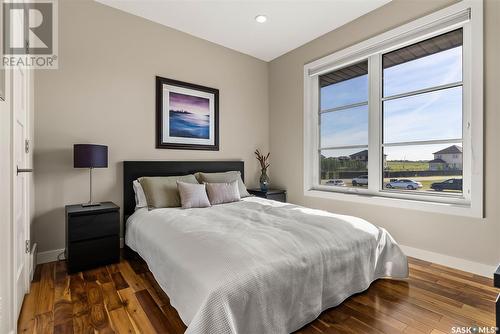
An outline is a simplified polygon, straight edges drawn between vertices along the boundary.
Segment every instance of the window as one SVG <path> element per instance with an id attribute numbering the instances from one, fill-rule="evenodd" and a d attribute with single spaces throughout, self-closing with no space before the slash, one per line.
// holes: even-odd
<path id="1" fill-rule="evenodd" d="M 353 201 L 352 194 L 358 195 L 354 200 L 435 211 L 476 216 L 482 216 L 482 3 L 467 0 L 309 64 L 305 65 L 305 109 L 304 127 L 305 153 L 304 166 L 305 194 Z"/>
<path id="2" fill-rule="evenodd" d="M 320 128 L 320 185 L 350 187 L 357 186 L 367 187 L 368 183 L 367 177 L 362 180 L 356 178 L 367 175 L 368 152 L 368 62 L 364 61 L 320 76 L 320 108 L 319 112 Z"/>
<path id="3" fill-rule="evenodd" d="M 445 181 L 450 178 L 462 179 L 462 126 L 462 92 L 463 88 L 462 73 L 463 29 L 459 28 L 450 32 L 406 46 L 382 55 L 382 85 L 383 151 L 384 167 L 382 173 L 382 188 L 387 190 L 436 193 L 434 185 Z M 395 187 L 390 178 L 412 177 L 407 185 Z M 461 196 L 463 189 L 443 189 L 451 195 Z"/>

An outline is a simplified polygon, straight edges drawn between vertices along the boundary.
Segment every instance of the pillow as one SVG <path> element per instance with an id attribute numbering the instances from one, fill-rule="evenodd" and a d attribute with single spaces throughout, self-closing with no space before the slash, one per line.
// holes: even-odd
<path id="1" fill-rule="evenodd" d="M 210 207 L 211 205 L 207 196 L 205 184 L 195 184 L 177 181 L 177 185 L 179 193 L 182 206 L 183 209 L 192 208 L 199 208 Z"/>
<path id="2" fill-rule="evenodd" d="M 141 185 L 138 180 L 134 180 L 133 183 L 133 187 L 135 195 L 135 200 L 136 204 L 135 209 L 136 210 L 147 206 L 147 203 L 144 191 Z"/>
<path id="3" fill-rule="evenodd" d="M 139 181 L 144 191 L 148 206 L 151 210 L 153 208 L 176 207 L 180 207 L 181 205 L 179 194 L 177 187 L 177 181 L 180 181 L 188 183 L 199 184 L 193 174 L 182 176 L 154 177 L 141 177 Z"/>
<path id="4" fill-rule="evenodd" d="M 204 182 L 207 183 L 229 183 L 235 181 L 237 181 L 240 196 L 242 198 L 250 196 L 245 185 L 242 180 L 240 171 L 228 171 L 230 172 L 214 173 L 205 173 L 201 172 L 197 173 L 197 178 L 200 183 Z"/>
<path id="5" fill-rule="evenodd" d="M 237 180 L 227 183 L 205 183 L 206 187 L 207 194 L 211 204 L 213 205 L 227 203 L 238 201 L 240 200 L 240 196 L 238 186 L 238 181 Z"/>

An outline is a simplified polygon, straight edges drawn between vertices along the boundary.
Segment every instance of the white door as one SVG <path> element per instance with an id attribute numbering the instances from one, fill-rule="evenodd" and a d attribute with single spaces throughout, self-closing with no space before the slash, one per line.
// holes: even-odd
<path id="1" fill-rule="evenodd" d="M 32 174 L 24 170 L 30 169 L 27 146 L 27 142 L 29 133 L 29 121 L 27 97 L 27 85 L 29 72 L 21 68 L 16 68 L 12 70 L 12 97 L 13 119 L 13 171 L 14 175 L 13 194 L 13 237 L 14 245 L 13 249 L 14 279 L 14 303 L 15 319 L 19 314 L 24 296 L 28 290 L 29 286 L 29 215 L 29 194 L 28 179 Z"/>
<path id="2" fill-rule="evenodd" d="M 12 207 L 12 159 L 11 155 L 12 131 L 12 117 L 10 101 L 11 100 L 10 89 L 10 71 L 3 71 L 0 75 L 0 79 L 3 83 L 3 91 L 0 102 L 0 190 L 0 268 L 8 268 L 8 270 L 0 269 L 0 333 L 9 333 L 13 327 L 12 294 L 11 281 L 12 283 L 12 264 L 11 260 L 12 254 L 12 221 L 11 217 Z"/>

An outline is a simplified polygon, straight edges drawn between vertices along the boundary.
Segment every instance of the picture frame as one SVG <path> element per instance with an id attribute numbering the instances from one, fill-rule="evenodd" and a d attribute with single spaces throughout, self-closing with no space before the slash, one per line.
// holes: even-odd
<path id="1" fill-rule="evenodd" d="M 219 90 L 217 89 L 166 78 L 156 76 L 156 148 L 161 149 L 205 150 L 219 151 Z"/>

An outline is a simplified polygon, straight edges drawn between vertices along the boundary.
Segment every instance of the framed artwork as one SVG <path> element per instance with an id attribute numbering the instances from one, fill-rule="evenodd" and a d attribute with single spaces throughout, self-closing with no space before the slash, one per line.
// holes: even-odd
<path id="1" fill-rule="evenodd" d="M 157 137 L 156 148 L 198 150 L 219 150 L 219 93 L 218 89 L 211 88 L 179 81 L 160 77 L 156 77 L 156 135 Z"/>

